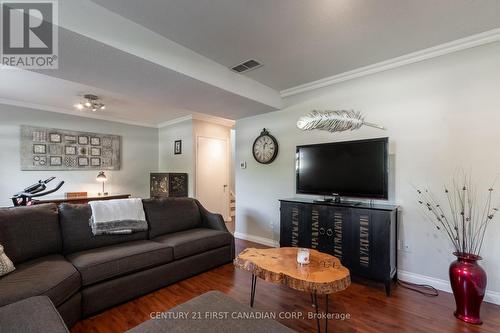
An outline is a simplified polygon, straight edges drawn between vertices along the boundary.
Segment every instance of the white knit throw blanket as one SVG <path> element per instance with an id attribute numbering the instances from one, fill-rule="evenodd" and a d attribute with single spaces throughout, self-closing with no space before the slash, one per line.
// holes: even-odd
<path id="1" fill-rule="evenodd" d="M 132 198 L 130 199 L 121 199 L 111 200 L 93 201 L 89 202 L 92 212 L 92 216 L 90 220 L 90 225 L 94 235 L 115 234 L 128 234 L 133 232 L 144 231 L 148 229 L 148 225 L 145 216 L 141 199 L 137 198 Z"/>

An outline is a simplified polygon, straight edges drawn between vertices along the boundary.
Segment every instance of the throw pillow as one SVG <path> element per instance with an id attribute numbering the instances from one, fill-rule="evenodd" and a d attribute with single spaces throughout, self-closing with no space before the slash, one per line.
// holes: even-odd
<path id="1" fill-rule="evenodd" d="M 7 256 L 4 252 L 4 248 L 0 244 L 0 277 L 5 275 L 15 270 L 15 268 L 12 262 Z"/>

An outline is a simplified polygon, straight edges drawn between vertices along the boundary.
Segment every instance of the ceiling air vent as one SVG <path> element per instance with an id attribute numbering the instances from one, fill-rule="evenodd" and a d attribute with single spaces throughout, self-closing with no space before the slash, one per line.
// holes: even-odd
<path id="1" fill-rule="evenodd" d="M 251 59 L 251 60 L 246 61 L 231 68 L 234 71 L 240 73 L 246 72 L 260 67 L 262 66 L 262 64 L 255 60 Z"/>

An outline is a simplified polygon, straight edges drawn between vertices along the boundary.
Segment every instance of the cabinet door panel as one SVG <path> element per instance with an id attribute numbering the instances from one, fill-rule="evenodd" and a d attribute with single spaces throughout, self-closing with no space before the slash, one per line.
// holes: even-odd
<path id="1" fill-rule="evenodd" d="M 350 226 L 350 214 L 348 209 L 338 207 L 334 207 L 330 209 L 329 220 L 329 227 L 327 230 L 327 235 L 331 235 L 330 237 L 332 246 L 332 250 L 330 253 L 341 260 L 342 264 L 348 266 L 350 259 L 349 253 L 350 235 L 349 224 Z"/>
<path id="2" fill-rule="evenodd" d="M 334 244 L 332 224 L 332 220 L 333 216 L 331 208 L 326 206 L 321 206 L 322 210 L 320 226 L 319 232 L 321 237 L 320 240 L 320 247 L 323 252 L 333 255 L 334 251 Z"/>
<path id="3" fill-rule="evenodd" d="M 318 249 L 323 252 L 333 255 L 340 259 L 343 263 L 347 262 L 349 250 L 345 247 L 349 244 L 348 238 L 350 233 L 348 228 L 350 219 L 349 214 L 349 210 L 337 207 L 327 206 L 315 206 L 317 207 L 319 222 L 319 228 L 318 232 L 319 236 L 319 240 Z M 314 234 L 314 222 L 313 225 L 313 236 Z M 313 212 L 313 218 L 315 216 Z"/>
<path id="4" fill-rule="evenodd" d="M 282 202 L 280 208 L 280 246 L 283 247 L 293 246 L 294 240 L 296 244 L 298 241 L 298 209 L 296 204 Z M 295 237 L 294 236 L 294 225 L 296 226 Z"/>
<path id="5" fill-rule="evenodd" d="M 315 205 L 312 211 L 311 228 L 311 247 L 325 253 L 331 253 L 332 250 L 330 244 L 330 240 L 326 232 L 328 228 L 329 208 L 325 206 Z"/>
<path id="6" fill-rule="evenodd" d="M 307 248 L 311 248 L 311 234 L 312 230 L 311 226 L 312 218 L 312 205 L 303 204 L 299 204 L 298 209 L 299 207 L 298 215 L 299 213 L 298 222 L 298 242 L 296 246 Z"/>
<path id="7" fill-rule="evenodd" d="M 370 269 L 371 276 L 376 279 L 380 279 L 381 280 L 390 275 L 391 271 L 391 265 L 390 261 L 391 251 L 391 218 L 390 213 L 382 211 L 371 211 L 371 218 L 370 233 L 374 236 L 370 239 L 372 244 L 370 254 L 373 259 Z"/>
<path id="8" fill-rule="evenodd" d="M 352 240 L 353 255 L 350 269 L 358 274 L 366 276 L 376 280 L 384 280 L 390 273 L 390 225 L 391 227 L 390 213 L 384 211 L 352 209 L 353 216 L 352 221 Z"/>
<path id="9" fill-rule="evenodd" d="M 370 231 L 371 219 L 371 213 L 369 210 L 357 209 L 351 209 L 351 238 L 352 242 L 351 244 L 350 269 L 354 272 L 366 276 L 370 276 L 370 267 L 373 263 L 373 259 L 370 255 L 372 236 Z"/>
<path id="10" fill-rule="evenodd" d="M 309 205 L 297 203 L 282 203 L 281 206 L 280 244 L 283 247 L 287 246 L 298 247 L 311 247 L 311 206 Z"/>

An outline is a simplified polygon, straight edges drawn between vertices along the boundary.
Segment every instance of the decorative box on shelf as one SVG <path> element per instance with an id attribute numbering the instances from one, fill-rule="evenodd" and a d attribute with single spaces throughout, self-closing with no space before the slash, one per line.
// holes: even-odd
<path id="1" fill-rule="evenodd" d="M 150 173 L 150 194 L 151 198 L 166 197 L 188 197 L 188 173 Z"/>
<path id="2" fill-rule="evenodd" d="M 66 192 L 65 194 L 65 198 L 71 199 L 72 198 L 78 198 L 87 197 L 88 195 L 88 193 L 86 192 Z"/>

